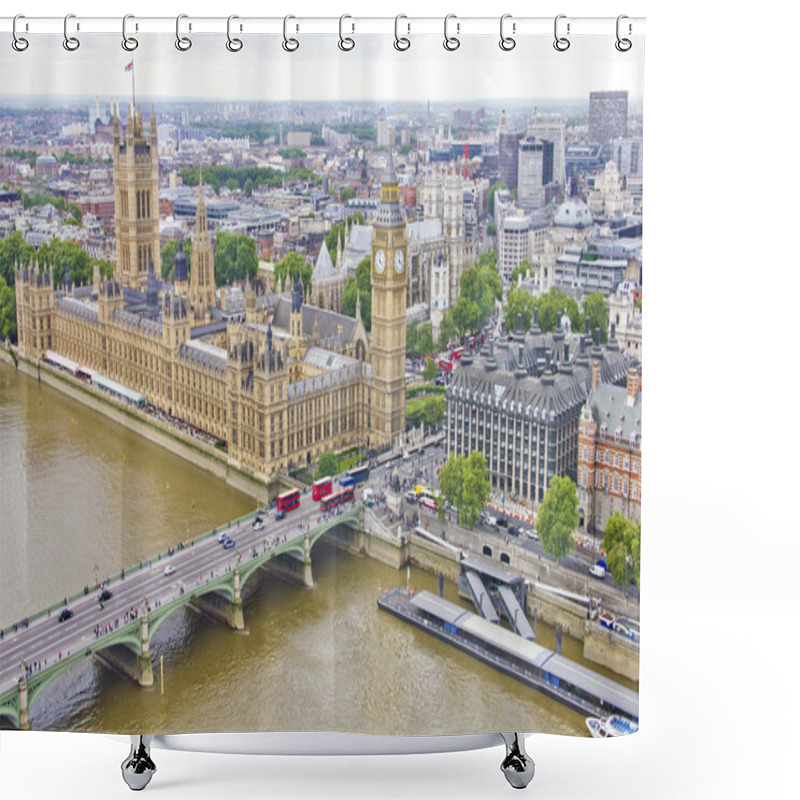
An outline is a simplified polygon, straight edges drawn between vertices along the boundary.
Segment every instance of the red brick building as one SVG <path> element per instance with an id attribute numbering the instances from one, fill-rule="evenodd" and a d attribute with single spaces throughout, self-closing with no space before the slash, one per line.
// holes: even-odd
<path id="1" fill-rule="evenodd" d="M 627 385 L 623 387 L 598 382 L 599 370 L 593 369 L 593 386 L 581 414 L 579 430 L 578 461 L 578 487 L 580 527 L 590 532 L 603 532 L 608 518 L 617 511 L 638 525 L 641 520 L 641 436 L 642 387 L 641 370 L 631 367 L 627 374 Z"/>

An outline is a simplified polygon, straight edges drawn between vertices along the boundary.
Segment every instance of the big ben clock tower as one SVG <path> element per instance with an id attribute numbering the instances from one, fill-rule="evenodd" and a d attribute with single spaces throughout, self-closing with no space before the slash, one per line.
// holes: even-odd
<path id="1" fill-rule="evenodd" d="M 390 151 L 388 165 L 382 179 L 379 211 L 373 226 L 371 282 L 372 286 L 371 309 L 372 320 L 370 349 L 372 373 L 370 444 L 379 446 L 392 445 L 405 430 L 406 277 L 407 259 L 406 225 L 400 209 L 398 181 Z"/>

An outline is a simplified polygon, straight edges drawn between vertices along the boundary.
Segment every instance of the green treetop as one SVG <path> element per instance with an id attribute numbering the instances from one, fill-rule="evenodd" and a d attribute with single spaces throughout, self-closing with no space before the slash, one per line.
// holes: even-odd
<path id="1" fill-rule="evenodd" d="M 554 476 L 551 480 L 540 509 L 537 522 L 538 530 L 544 550 L 558 561 L 574 549 L 572 534 L 578 525 L 578 500 L 576 486 L 568 476 Z"/>
<path id="2" fill-rule="evenodd" d="M 606 553 L 606 563 L 616 585 L 622 588 L 623 593 L 627 594 L 627 590 L 632 580 L 638 587 L 640 583 L 640 552 L 641 526 L 636 524 L 622 516 L 619 512 L 615 512 L 607 521 L 603 541 L 603 549 Z"/>
<path id="3" fill-rule="evenodd" d="M 444 499 L 458 510 L 459 522 L 467 527 L 473 527 L 479 519 L 482 510 L 491 493 L 491 488 L 486 461 L 481 453 L 473 452 L 468 456 L 450 456 L 441 470 L 439 477 L 440 491 Z M 445 515 L 445 505 L 440 501 L 438 509 L 439 518 L 443 520 Z"/>

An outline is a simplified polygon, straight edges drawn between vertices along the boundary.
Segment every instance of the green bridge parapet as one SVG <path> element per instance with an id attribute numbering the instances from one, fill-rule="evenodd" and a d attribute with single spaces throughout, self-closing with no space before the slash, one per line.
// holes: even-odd
<path id="1" fill-rule="evenodd" d="M 246 559 L 240 553 L 238 565 L 193 586 L 183 586 L 183 590 L 168 600 L 148 608 L 147 612 L 120 626 L 109 633 L 99 635 L 88 644 L 26 677 L 21 669 L 20 681 L 25 681 L 27 700 L 26 709 L 22 708 L 19 683 L 0 693 L 0 717 L 6 717 L 19 727 L 28 727 L 21 718 L 27 717 L 34 702 L 45 688 L 75 664 L 93 655 L 102 656 L 103 651 L 116 646 L 126 646 L 139 656 L 149 655 L 149 650 L 143 654 L 142 639 L 142 626 L 148 625 L 147 645 L 163 622 L 174 613 L 206 594 L 218 593 L 233 603 L 241 600 L 240 591 L 248 579 L 261 567 L 280 555 L 287 555 L 302 562 L 306 559 L 308 551 L 326 531 L 343 524 L 359 524 L 361 507 L 357 505 L 345 513 L 329 518 L 315 527 L 253 555 L 248 550 Z M 51 610 L 63 609 L 63 601 L 29 618 L 36 619 Z M 218 528 L 194 538 L 195 542 L 204 540 L 215 534 Z M 256 516 L 253 512 L 237 518 L 236 523 Z M 150 566 L 155 559 L 147 559 L 138 569 Z M 82 598 L 84 593 L 71 596 L 70 600 Z M 135 570 L 125 571 L 126 575 L 133 574 Z"/>

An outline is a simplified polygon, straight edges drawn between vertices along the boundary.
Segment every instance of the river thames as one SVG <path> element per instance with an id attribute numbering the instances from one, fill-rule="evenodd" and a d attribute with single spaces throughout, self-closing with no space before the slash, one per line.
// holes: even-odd
<path id="1" fill-rule="evenodd" d="M 33 705 L 31 721 L 33 729 L 105 732 L 172 732 L 310 730 L 409 735 L 470 733 L 509 729 L 510 719 L 519 730 L 588 735 L 583 716 L 376 608 L 380 589 L 405 583 L 407 573 L 339 550 L 322 538 L 312 553 L 315 588 L 308 591 L 261 571 L 243 589 L 245 632 L 235 632 L 189 609 L 174 614 L 158 630 L 151 644 L 156 686 L 146 691 L 96 661 L 86 660 L 56 680 Z M 169 547 L 254 509 L 256 501 L 210 474 L 52 389 L 0 362 L 0 627 L 35 611 Z M 436 592 L 437 576 L 411 569 L 410 586 Z M 583 663 L 580 642 L 564 637 L 563 655 Z M 554 630 L 539 624 L 539 642 L 553 649 Z M 445 597 L 459 604 L 455 585 L 445 583 Z M 164 694 L 160 692 L 162 655 Z"/>

